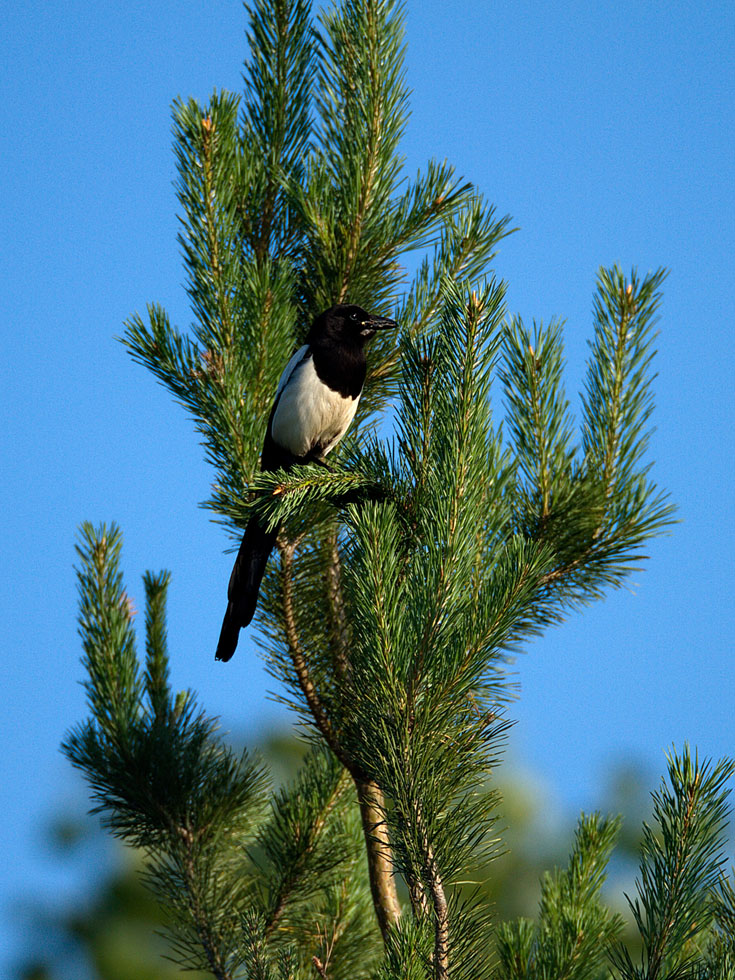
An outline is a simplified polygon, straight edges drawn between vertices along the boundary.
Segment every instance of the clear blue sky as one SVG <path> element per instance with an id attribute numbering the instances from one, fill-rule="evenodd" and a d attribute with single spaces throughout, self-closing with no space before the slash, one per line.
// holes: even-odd
<path id="1" fill-rule="evenodd" d="M 496 270 L 509 281 L 509 307 L 529 318 L 567 317 L 568 391 L 573 396 L 581 385 L 595 272 L 602 263 L 670 268 L 662 311 L 653 453 L 656 477 L 679 505 L 680 526 L 650 547 L 651 562 L 629 587 L 548 635 L 517 662 L 522 697 L 513 709 L 512 751 L 554 788 L 566 808 L 596 807 L 605 770 L 623 754 L 659 773 L 666 745 L 687 739 L 711 756 L 735 752 L 733 657 L 733 257 L 735 253 L 734 92 L 735 5 L 730 2 L 485 2 L 409 2 L 407 71 L 414 98 L 404 153 L 411 173 L 431 156 L 448 158 L 522 228 L 502 246 Z M 171 568 L 170 636 L 175 687 L 193 687 L 227 728 L 250 737 L 282 718 L 251 640 L 226 667 L 212 660 L 230 566 L 224 535 L 196 505 L 207 496 L 210 476 L 191 426 L 178 406 L 115 342 L 125 317 L 156 299 L 182 327 L 190 321 L 177 245 L 169 105 L 178 94 L 206 99 L 214 87 L 239 90 L 245 17 L 237 0 L 28 3 L 3 4 L 2 131 L 2 427 L 0 634 L 3 702 L 0 788 L 4 835 L 0 948 L 17 951 L 9 905 L 28 895 L 84 894 L 84 882 L 60 872 L 38 841 L 51 815 L 77 790 L 69 768 L 57 749 L 65 730 L 85 713 L 75 623 L 74 535 L 81 520 L 116 520 L 126 533 L 125 566 L 130 592 L 141 597 L 140 575 L 147 568 Z"/>

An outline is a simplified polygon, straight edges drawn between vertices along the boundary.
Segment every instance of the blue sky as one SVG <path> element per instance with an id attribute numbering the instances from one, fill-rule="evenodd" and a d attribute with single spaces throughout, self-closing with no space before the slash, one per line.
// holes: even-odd
<path id="1" fill-rule="evenodd" d="M 536 642 L 516 665 L 522 695 L 513 709 L 512 753 L 550 785 L 568 811 L 599 806 L 603 775 L 621 755 L 637 760 L 655 776 L 662 769 L 664 748 L 687 739 L 709 756 L 735 752 L 733 657 L 733 426 L 734 82 L 735 8 L 732 3 L 582 2 L 408 2 L 407 67 L 413 110 L 403 148 L 410 174 L 432 157 L 447 158 L 522 229 L 504 243 L 495 268 L 509 283 L 509 306 L 528 319 L 566 316 L 567 386 L 574 405 L 583 375 L 595 273 L 601 263 L 670 268 L 660 320 L 654 475 L 678 505 L 681 522 L 669 536 L 651 544 L 646 569 L 624 589 Z M 116 343 L 124 319 L 153 299 L 164 304 L 179 325 L 190 323 L 178 250 L 169 106 L 177 94 L 206 99 L 214 87 L 239 90 L 245 17 L 237 0 L 97 3 L 69 0 L 64 5 L 28 2 L 3 5 L 3 191 L 0 202 L 3 253 L 0 459 L 2 676 L 0 805 L 6 844 L 0 892 L 0 948 L 18 952 L 10 906 L 24 896 L 84 893 L 85 880 L 61 872 L 38 841 L 51 816 L 79 790 L 58 746 L 66 729 L 85 714 L 75 620 L 74 535 L 81 520 L 116 520 L 124 529 L 126 582 L 141 607 L 140 575 L 148 568 L 171 568 L 170 635 L 174 686 L 194 688 L 227 729 L 250 736 L 282 719 L 251 641 L 227 667 L 212 660 L 231 560 L 223 533 L 196 504 L 207 497 L 210 477 L 191 425 L 177 405 Z"/>

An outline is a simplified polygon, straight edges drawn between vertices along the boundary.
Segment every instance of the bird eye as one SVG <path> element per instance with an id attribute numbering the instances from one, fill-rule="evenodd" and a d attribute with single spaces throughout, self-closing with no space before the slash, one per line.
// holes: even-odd
<path id="1" fill-rule="evenodd" d="M 357 314 L 353 312 L 354 313 L 350 314 L 350 319 L 354 321 L 356 321 L 358 318 Z"/>

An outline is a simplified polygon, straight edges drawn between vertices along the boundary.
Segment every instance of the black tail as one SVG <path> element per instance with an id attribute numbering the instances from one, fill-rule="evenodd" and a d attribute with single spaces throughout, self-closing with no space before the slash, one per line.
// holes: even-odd
<path id="1" fill-rule="evenodd" d="M 228 588 L 228 603 L 215 656 L 217 660 L 228 661 L 234 653 L 237 645 L 240 629 L 247 626 L 253 618 L 257 603 L 260 586 L 269 556 L 274 546 L 278 530 L 269 531 L 253 516 L 248 523 L 233 569 Z"/>

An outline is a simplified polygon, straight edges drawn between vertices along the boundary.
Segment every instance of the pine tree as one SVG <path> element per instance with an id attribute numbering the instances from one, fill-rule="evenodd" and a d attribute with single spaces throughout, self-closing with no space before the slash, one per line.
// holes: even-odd
<path id="1" fill-rule="evenodd" d="M 504 931 L 496 968 L 491 912 L 465 884 L 498 846 L 492 829 L 495 798 L 487 785 L 507 728 L 507 658 L 546 627 L 619 585 L 642 559 L 642 546 L 671 523 L 672 507 L 650 478 L 647 450 L 654 330 L 664 272 L 626 276 L 618 267 L 600 270 L 580 433 L 576 435 L 564 389 L 561 324 L 528 326 L 507 314 L 504 287 L 489 265 L 510 224 L 446 163 L 433 163 L 409 181 L 398 149 L 407 118 L 401 7 L 392 0 L 346 0 L 314 15 L 307 0 L 252 0 L 244 95 L 215 92 L 208 103 L 175 102 L 174 135 L 187 288 L 195 318 L 191 333 L 177 331 L 160 305 L 129 321 L 124 340 L 133 357 L 152 371 L 192 416 L 216 474 L 208 507 L 236 538 L 254 511 L 280 532 L 256 614 L 267 664 L 314 743 L 295 785 L 272 796 L 259 762 L 228 750 L 191 693 L 173 695 L 168 682 L 165 606 L 168 574 L 146 576 L 145 667 L 137 661 L 133 623 L 120 569 L 119 528 L 83 526 L 79 547 L 80 619 L 91 717 L 67 736 L 65 752 L 88 775 L 97 805 L 111 831 L 148 852 L 148 880 L 169 912 L 174 958 L 183 965 L 224 978 L 593 976 L 619 925 L 599 906 L 600 869 L 614 838 L 615 822 L 585 818 L 568 873 L 545 882 L 540 935 L 524 925 Z M 369 373 L 355 422 L 330 471 L 310 465 L 261 475 L 257 467 L 264 425 L 281 370 L 318 311 L 343 300 L 396 316 L 401 337 L 381 335 L 370 352 Z M 580 952 L 557 935 L 571 915 L 583 916 L 593 966 L 562 974 L 552 965 Z M 645 904 L 634 909 L 654 962 L 663 924 L 649 919 Z M 421 249 L 417 272 L 406 285 L 403 256 Z M 490 401 L 493 384 L 505 406 L 504 430 Z M 378 426 L 389 406 L 395 419 L 389 435 Z M 620 975 L 639 976 L 620 953 Z"/>

